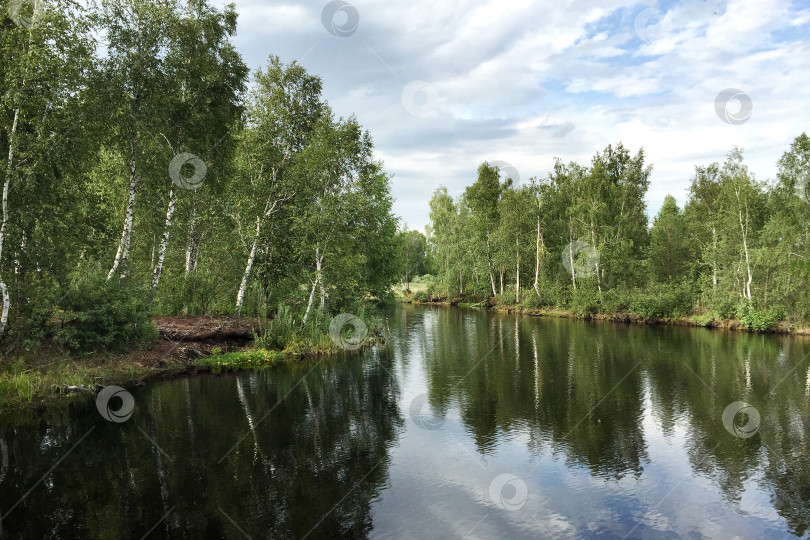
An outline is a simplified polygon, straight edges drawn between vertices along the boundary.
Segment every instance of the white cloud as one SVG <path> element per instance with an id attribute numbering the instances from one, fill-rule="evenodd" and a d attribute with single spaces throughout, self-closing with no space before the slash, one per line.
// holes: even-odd
<path id="1" fill-rule="evenodd" d="M 622 1 L 607 8 L 602 0 L 571 0 L 551 3 L 480 1 L 394 3 L 381 0 L 353 2 L 361 18 L 357 31 L 346 39 L 333 36 L 322 27 L 320 13 L 326 2 L 241 1 L 238 46 L 252 67 L 260 66 L 271 52 L 288 61 L 295 59 L 324 79 L 324 94 L 339 116 L 355 114 L 372 135 L 389 171 L 394 173 L 395 210 L 412 226 L 421 229 L 428 220 L 428 201 L 439 183 L 456 195 L 473 180 L 481 160 L 505 160 L 518 168 L 522 181 L 548 173 L 555 157 L 587 163 L 594 152 L 620 140 L 634 151 L 643 145 L 654 170 L 648 198 L 650 210 L 655 212 L 668 192 L 682 203 L 695 165 L 721 160 L 735 144 L 744 148 L 749 167 L 761 180 L 774 176 L 776 161 L 795 136 L 806 130 L 806 104 L 810 99 L 810 76 L 803 64 L 810 55 L 810 11 L 787 0 L 686 0 L 666 3 Z M 753 100 L 753 112 L 748 122 L 738 126 L 723 123 L 714 112 L 714 97 L 728 87 L 743 89 Z M 413 117 L 400 102 L 403 88 L 414 79 L 431 82 L 438 94 L 434 116 L 426 118 Z M 636 35 L 635 21 L 645 7 L 661 10 L 657 38 L 646 43 Z"/>

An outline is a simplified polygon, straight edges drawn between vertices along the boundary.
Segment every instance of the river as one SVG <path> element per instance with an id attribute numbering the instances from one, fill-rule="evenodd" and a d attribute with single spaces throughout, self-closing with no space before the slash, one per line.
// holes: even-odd
<path id="1" fill-rule="evenodd" d="M 810 532 L 810 341 L 790 337 L 740 334 L 700 329 L 632 326 L 504 315 L 479 310 L 405 305 L 388 313 L 391 338 L 389 346 L 333 358 L 248 372 L 198 375 L 127 388 L 135 402 L 131 417 L 120 423 L 103 418 L 92 399 L 48 410 L 34 419 L 0 418 L 0 538 L 670 538 L 805 538 Z"/>

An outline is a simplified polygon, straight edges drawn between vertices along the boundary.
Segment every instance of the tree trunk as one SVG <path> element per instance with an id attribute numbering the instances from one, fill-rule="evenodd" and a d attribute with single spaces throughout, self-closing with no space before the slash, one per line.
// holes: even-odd
<path id="1" fill-rule="evenodd" d="M 13 170 L 14 146 L 19 118 L 19 108 L 16 108 L 9 137 L 9 148 L 6 175 L 2 195 L 2 224 L 0 224 L 0 264 L 2 264 L 2 253 L 5 237 L 5 233 L 8 221 L 8 194 Z M 0 290 L 2 290 L 2 315 L 0 315 L 0 336 L 4 334 L 8 319 L 8 314 L 10 305 L 10 298 L 7 287 L 4 281 L 0 277 Z"/>
<path id="2" fill-rule="evenodd" d="M 574 263 L 574 254 L 573 235 L 572 224 L 569 218 L 569 247 L 568 251 L 569 259 L 573 290 L 576 290 L 576 273 Z"/>
<path id="3" fill-rule="evenodd" d="M 713 290 L 717 289 L 718 279 L 717 256 L 717 247 L 718 241 L 716 227 L 712 226 L 713 246 L 712 264 L 713 270 L 712 268 Z"/>
<path id="4" fill-rule="evenodd" d="M 322 311 L 325 306 L 325 290 L 323 280 L 322 269 L 322 265 L 323 255 L 321 255 L 318 248 L 316 248 L 316 266 L 317 280 L 319 284 L 320 290 L 320 307 Z"/>
<path id="5" fill-rule="evenodd" d="M 598 257 L 594 264 L 597 278 L 598 291 L 601 298 L 602 293 L 601 280 L 601 270 L 599 265 L 599 261 Z M 593 249 L 596 249 L 596 240 L 594 228 L 591 222 L 591 242 Z"/>
<path id="6" fill-rule="evenodd" d="M 409 270 L 410 262 L 410 250 L 406 244 L 405 251 L 405 263 L 404 267 L 405 275 L 405 293 L 408 294 L 410 289 L 409 287 L 410 281 L 410 274 Z"/>
<path id="7" fill-rule="evenodd" d="M 540 219 L 538 215 L 537 224 L 536 251 L 536 263 L 534 285 L 534 289 L 539 298 L 540 297 L 539 284 L 539 272 L 540 268 L 541 248 L 541 236 Z"/>
<path id="8" fill-rule="evenodd" d="M 746 210 L 746 222 L 744 227 L 743 223 L 742 212 L 740 209 L 739 214 L 739 220 L 741 228 L 744 252 L 746 265 L 747 279 L 745 286 L 745 292 L 749 301 L 752 301 L 751 285 L 753 278 L 749 255 L 749 251 L 747 239 L 748 233 L 748 214 Z"/>
<path id="9" fill-rule="evenodd" d="M 256 230 L 249 254 L 242 280 L 241 281 L 236 300 L 236 312 L 237 316 L 241 315 L 241 310 L 243 303 L 246 290 L 247 284 L 255 258 L 256 251 L 259 239 L 261 227 L 261 217 L 256 217 Z"/>
<path id="10" fill-rule="evenodd" d="M 186 248 L 185 261 L 185 274 L 193 273 L 196 271 L 197 261 L 197 240 L 196 236 L 197 232 L 196 228 L 197 222 L 197 207 L 196 196 L 192 203 L 191 215 L 189 223 L 189 229 Z"/>
<path id="11" fill-rule="evenodd" d="M 516 235 L 516 298 L 516 304 L 520 304 L 520 268 L 519 245 L 519 241 L 517 233 Z"/>
<path id="12" fill-rule="evenodd" d="M 313 281 L 311 291 L 309 295 L 307 306 L 305 313 L 303 317 L 303 324 L 306 324 L 307 319 L 311 308 L 318 281 L 317 275 Z"/>
<path id="13" fill-rule="evenodd" d="M 133 225 L 135 200 L 136 194 L 136 152 L 137 148 L 136 137 L 133 133 L 130 143 L 131 150 L 130 161 L 130 178 L 129 197 L 125 221 L 120 241 L 113 265 L 107 276 L 108 280 L 112 277 L 121 265 L 121 277 L 125 276 L 129 252 L 131 236 Z"/>
<path id="14" fill-rule="evenodd" d="M 491 284 L 493 297 L 497 295 L 496 288 L 493 271 L 492 270 L 492 264 L 490 254 L 490 243 L 489 236 L 487 233 L 487 259 L 489 275 Z"/>
<path id="15" fill-rule="evenodd" d="M 316 247 L 316 274 L 309 297 L 306 311 L 303 319 L 303 323 L 306 323 L 310 311 L 316 289 L 320 284 L 321 302 L 320 309 L 323 310 L 325 305 L 325 290 L 323 285 L 322 272 L 322 262 L 323 256 L 320 254 L 319 247 Z"/>
<path id="16" fill-rule="evenodd" d="M 151 283 L 152 294 L 150 300 L 150 307 L 154 300 L 155 292 L 157 288 L 162 270 L 170 234 L 170 230 L 173 216 L 176 206 L 176 199 L 173 187 L 170 187 L 169 200 L 166 216 L 164 231 L 158 252 L 157 261 L 153 273 Z"/>

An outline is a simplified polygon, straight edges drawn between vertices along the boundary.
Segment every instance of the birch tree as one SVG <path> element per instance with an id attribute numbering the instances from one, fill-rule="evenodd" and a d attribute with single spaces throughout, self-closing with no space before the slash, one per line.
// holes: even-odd
<path id="1" fill-rule="evenodd" d="M 78 128 L 82 116 L 88 77 L 92 70 L 92 46 L 89 38 L 87 14 L 69 3 L 57 1 L 46 5 L 42 3 L 35 5 L 31 20 L 24 16 L 3 29 L 3 39 L 0 45 L 0 119 L 3 135 L 0 139 L 0 170 L 3 174 L 0 231 L 0 293 L 2 297 L 2 311 L 0 315 L 0 335 L 4 334 L 8 323 L 14 288 L 19 301 L 26 302 L 22 289 L 29 267 L 47 263 L 45 252 L 63 261 L 72 254 L 69 241 L 58 247 L 42 235 L 53 228 L 52 205 L 73 190 L 73 186 L 63 186 L 54 174 L 57 169 L 62 177 L 67 177 L 83 167 L 91 135 L 82 141 Z M 13 279 L 6 270 L 10 259 L 15 269 Z"/>
<path id="2" fill-rule="evenodd" d="M 103 62 L 103 71 L 108 85 L 106 90 L 108 103 L 114 106 L 109 109 L 113 127 L 110 144 L 117 149 L 124 160 L 128 184 L 123 227 L 114 259 L 108 274 L 108 280 L 117 273 L 123 277 L 126 273 L 131 247 L 138 182 L 144 157 L 143 140 L 165 130 L 168 114 L 163 102 L 172 92 L 166 76 L 166 55 L 171 43 L 171 30 L 177 4 L 172 0 L 102 0 L 97 18 L 100 27 L 107 35 L 107 56 Z"/>
<path id="3" fill-rule="evenodd" d="M 478 167 L 478 177 L 476 181 L 466 188 L 464 195 L 465 203 L 469 206 L 471 213 L 471 224 L 478 240 L 477 244 L 482 251 L 480 257 L 486 261 L 488 274 L 493 296 L 497 295 L 495 283 L 493 264 L 494 255 L 493 234 L 499 223 L 498 202 L 502 188 L 498 169 L 485 163 Z M 501 266 L 501 276 L 504 270 Z"/>
<path id="4" fill-rule="evenodd" d="M 166 60 L 169 81 L 173 85 L 171 97 L 166 106 L 171 121 L 163 137 L 172 155 L 188 152 L 202 159 L 226 156 L 216 148 L 222 145 L 222 139 L 229 136 L 240 115 L 240 97 L 244 87 L 247 69 L 230 41 L 236 30 L 236 16 L 233 6 L 228 6 L 221 12 L 209 6 L 206 1 L 197 0 L 179 7 L 172 20 L 170 46 Z M 153 298 L 161 276 L 177 204 L 178 187 L 167 181 L 169 188 L 167 210 L 156 261 L 152 271 L 151 285 Z M 191 206 L 191 227 L 186 250 L 186 271 L 193 263 L 193 256 L 196 252 L 196 194 L 189 194 L 187 190 L 179 189 L 180 196 L 193 198 Z M 206 174 L 204 180 L 210 181 L 217 176 Z"/>
<path id="5" fill-rule="evenodd" d="M 278 57 L 272 56 L 267 68 L 258 72 L 248 99 L 246 125 L 239 137 L 237 156 L 238 173 L 243 182 L 236 185 L 233 194 L 237 209 L 233 217 L 242 223 L 253 222 L 252 233 L 246 244 L 247 252 L 245 267 L 236 296 L 235 311 L 240 315 L 251 274 L 266 222 L 296 195 L 295 179 L 287 171 L 307 145 L 318 122 L 324 112 L 324 105 L 321 101 L 321 79 L 308 74 L 296 61 L 285 66 Z M 273 238 L 265 238 L 269 243 Z"/>

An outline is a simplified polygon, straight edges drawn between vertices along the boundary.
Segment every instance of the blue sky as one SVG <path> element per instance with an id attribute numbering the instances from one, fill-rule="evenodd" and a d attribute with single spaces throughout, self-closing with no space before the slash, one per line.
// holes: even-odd
<path id="1" fill-rule="evenodd" d="M 367 0 L 336 4 L 323 1 L 237 0 L 240 17 L 236 45 L 251 68 L 265 65 L 268 54 L 278 54 L 285 62 L 296 60 L 324 80 L 324 95 L 338 116 L 355 115 L 374 138 L 377 156 L 394 176 L 395 211 L 410 227 L 422 230 L 428 221 L 428 201 L 439 184 L 456 196 L 475 179 L 477 166 L 484 161 L 505 161 L 518 170 L 522 181 L 547 175 L 557 157 L 586 164 L 597 150 L 621 141 L 634 152 L 643 146 L 653 170 L 648 198 L 648 213 L 655 214 L 667 193 L 683 204 L 694 166 L 722 160 L 734 145 L 744 148 L 747 164 L 760 181 L 774 178 L 776 161 L 796 136 L 810 129 L 810 2 L 783 0 L 690 0 L 655 2 L 583 0 L 531 1 Z M 729 87 L 738 89 L 748 96 L 753 107 L 745 123 L 723 122 L 714 108 L 718 94 Z M 325 27 L 322 15 L 327 6 L 332 7 L 332 31 Z M 726 111 L 737 115 L 741 103 L 732 99 Z"/>

